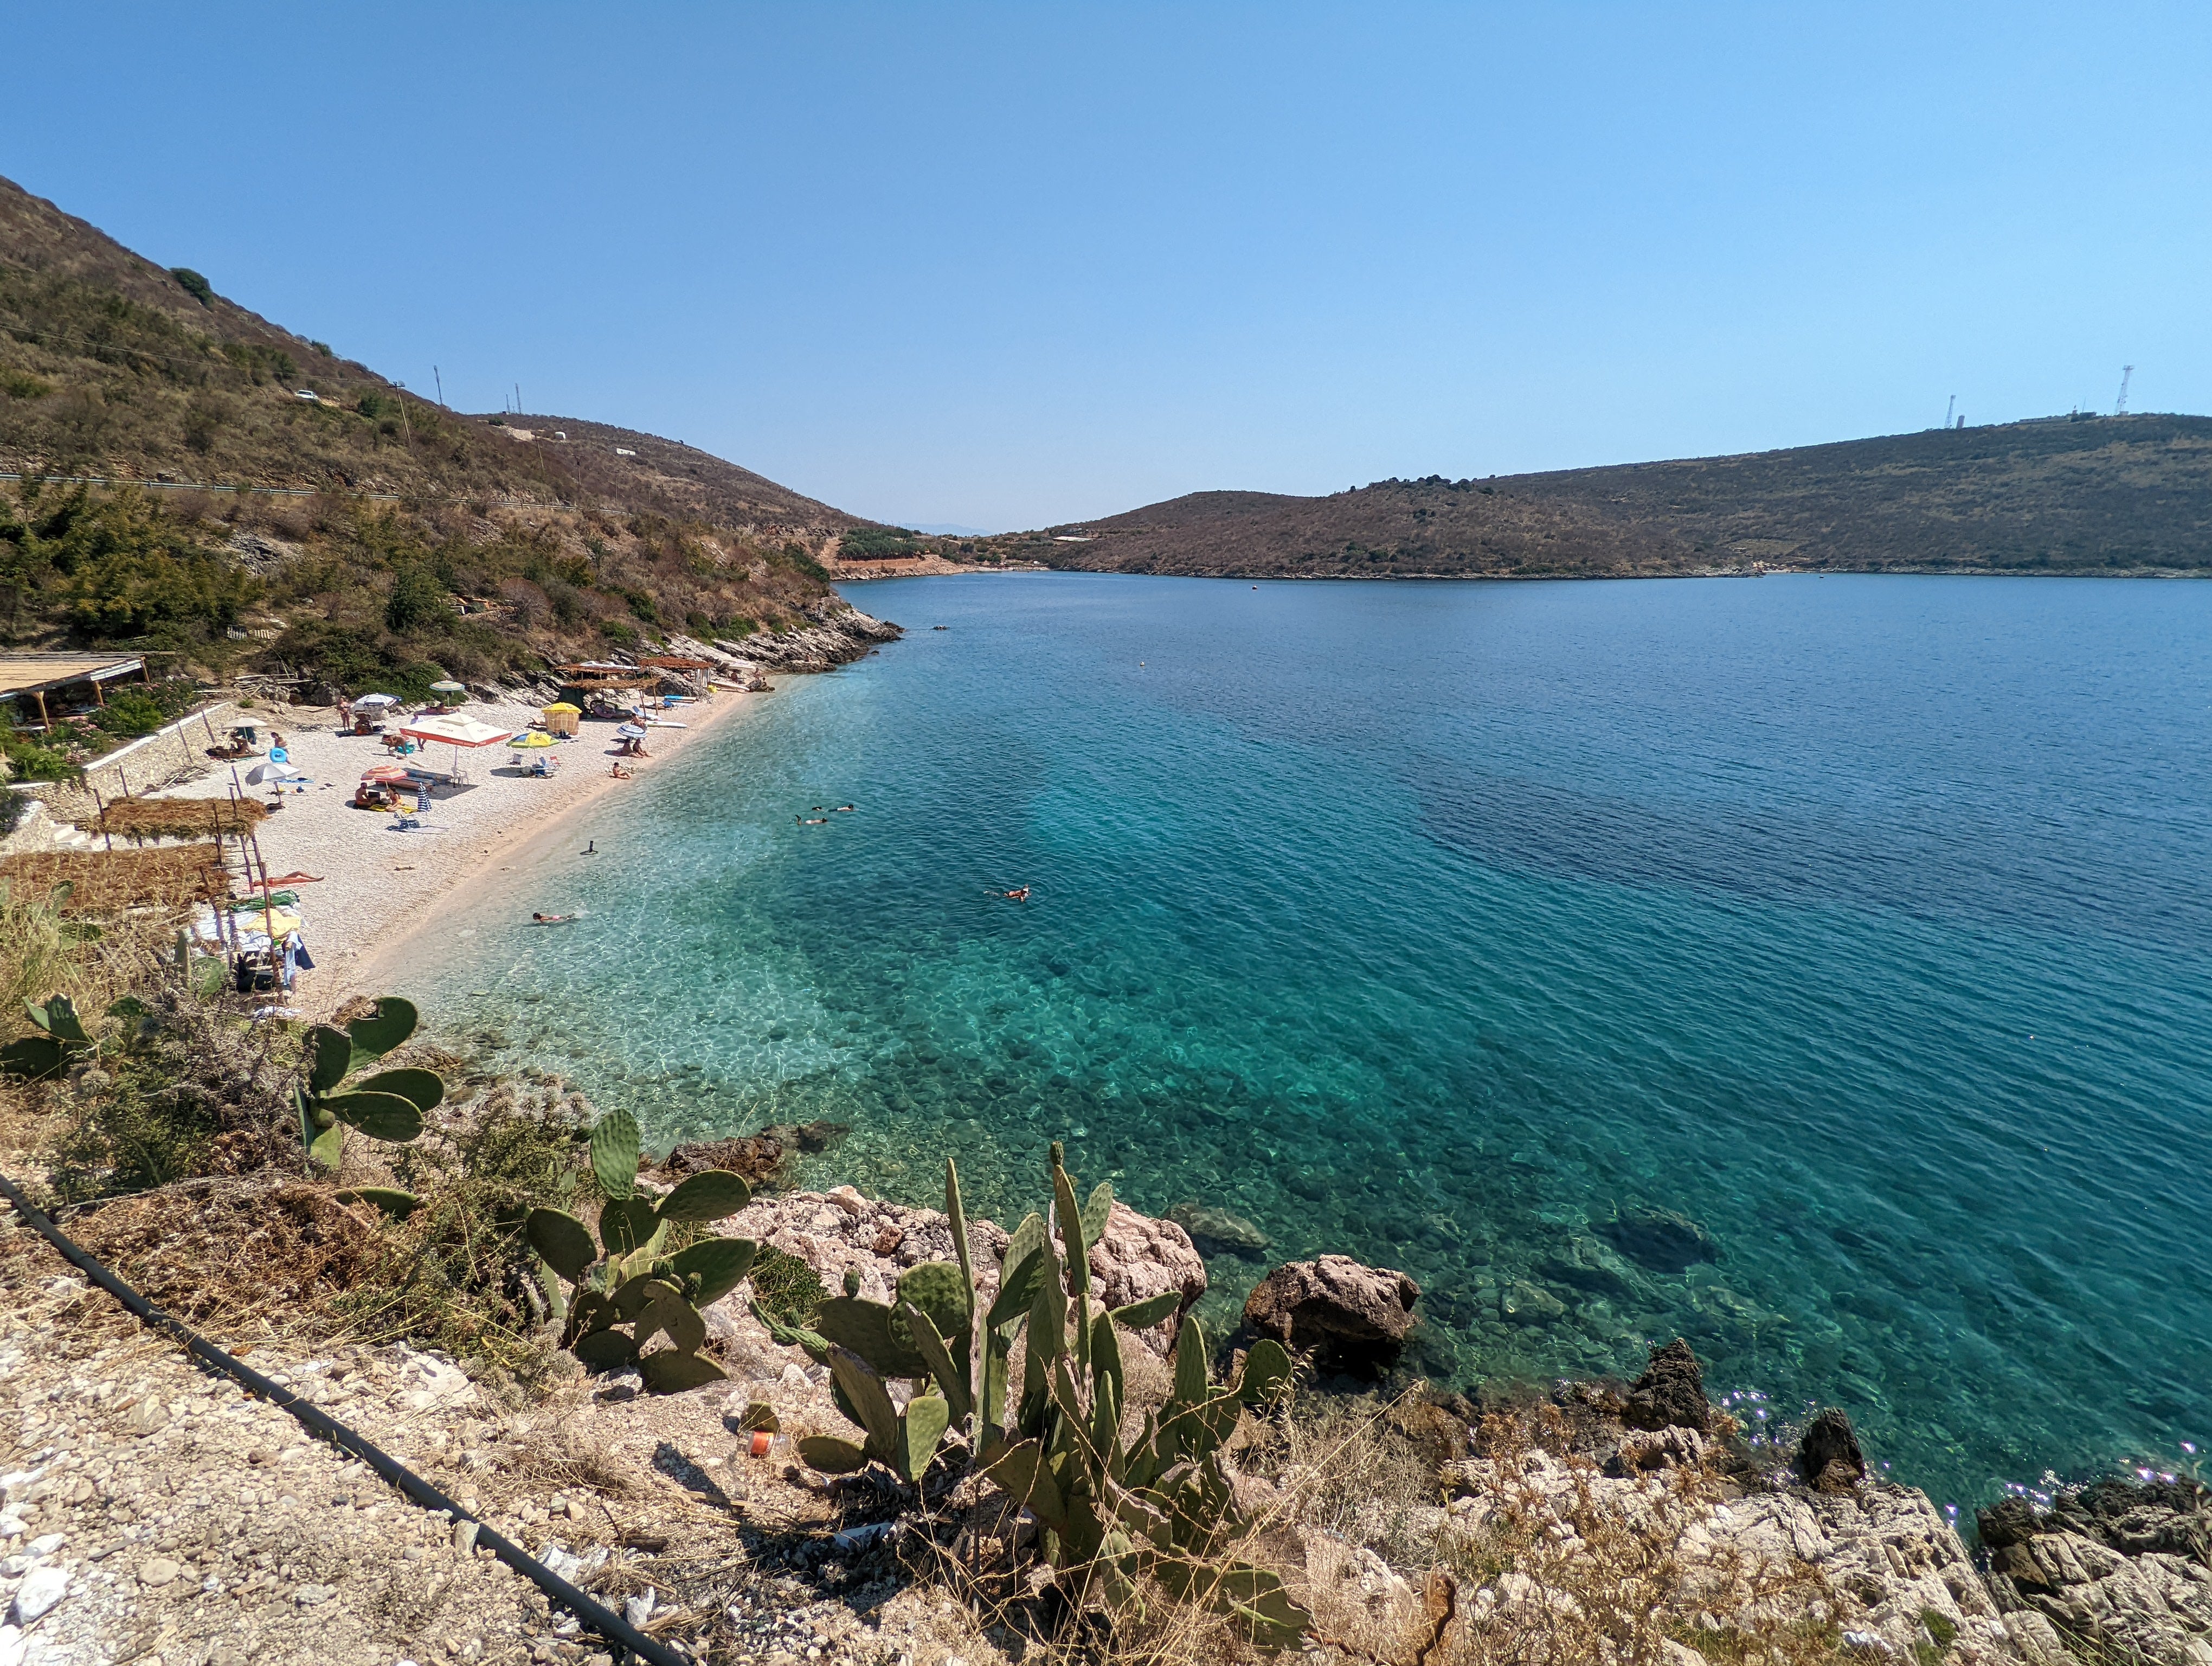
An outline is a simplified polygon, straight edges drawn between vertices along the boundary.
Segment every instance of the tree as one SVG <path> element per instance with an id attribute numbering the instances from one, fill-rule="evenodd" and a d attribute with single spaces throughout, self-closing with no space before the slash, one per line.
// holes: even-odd
<path id="1" fill-rule="evenodd" d="M 387 602 L 385 617 L 387 628 L 396 633 L 413 633 L 438 623 L 451 614 L 446 590 L 428 568 L 411 562 L 398 569 Z"/>

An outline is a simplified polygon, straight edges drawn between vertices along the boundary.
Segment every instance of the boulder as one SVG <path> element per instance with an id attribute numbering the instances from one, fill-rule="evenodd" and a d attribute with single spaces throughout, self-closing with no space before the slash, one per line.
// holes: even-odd
<path id="1" fill-rule="evenodd" d="M 795 1183 L 799 1158 L 822 1154 L 836 1148 L 849 1131 L 848 1125 L 825 1121 L 800 1125 L 785 1124 L 766 1128 L 756 1134 L 677 1145 L 659 1168 L 661 1174 L 672 1181 L 703 1170 L 720 1169 L 737 1173 L 757 1189 L 781 1189 Z"/>
<path id="2" fill-rule="evenodd" d="M 1152 1331 L 1139 1334 L 1155 1352 L 1164 1355 L 1171 1347 L 1181 1315 L 1209 1288 L 1205 1265 L 1186 1230 L 1173 1222 L 1144 1216 L 1117 1199 L 1097 1243 L 1091 1247 L 1088 1259 L 1096 1297 L 1109 1308 L 1121 1307 L 1175 1290 L 1182 1296 L 1176 1314 Z"/>
<path id="3" fill-rule="evenodd" d="M 1650 1432 L 1678 1426 L 1704 1434 L 1711 1432 L 1711 1411 L 1704 1390 L 1700 1365 L 1688 1342 L 1680 1337 L 1664 1346 L 1650 1349 L 1646 1370 L 1631 1386 L 1621 1419 L 1630 1428 Z"/>
<path id="4" fill-rule="evenodd" d="M 1311 1352 L 1319 1371 L 1372 1376 L 1395 1360 L 1417 1321 L 1413 1307 L 1420 1292 L 1413 1279 L 1395 1269 L 1370 1268 L 1346 1256 L 1324 1255 L 1313 1261 L 1290 1263 L 1274 1269 L 1252 1291 L 1244 1308 L 1244 1322 L 1254 1333 L 1275 1339 L 1297 1353 Z"/>
<path id="5" fill-rule="evenodd" d="M 1798 1472 L 1804 1481 L 1823 1493 L 1848 1492 L 1864 1478 L 1867 1466 L 1847 1414 L 1840 1408 L 1828 1408 L 1818 1413 L 1802 1434 L 1795 1462 Z"/>

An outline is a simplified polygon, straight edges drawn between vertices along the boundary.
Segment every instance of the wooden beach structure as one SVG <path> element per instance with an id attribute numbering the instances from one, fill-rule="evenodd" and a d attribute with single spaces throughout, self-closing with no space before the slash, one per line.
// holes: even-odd
<path id="1" fill-rule="evenodd" d="M 0 699 L 15 704 L 18 727 L 43 732 L 51 727 L 58 707 L 62 715 L 105 705 L 103 685 L 136 672 L 142 682 L 150 685 L 152 679 L 143 656 L 56 652 L 0 652 Z M 35 723 L 25 723 L 26 701 L 36 714 Z M 87 691 L 71 702 L 64 700 L 69 690 L 81 688 Z"/>

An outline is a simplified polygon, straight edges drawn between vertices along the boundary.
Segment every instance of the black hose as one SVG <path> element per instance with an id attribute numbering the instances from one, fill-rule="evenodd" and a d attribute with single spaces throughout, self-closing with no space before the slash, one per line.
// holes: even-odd
<path id="1" fill-rule="evenodd" d="M 64 1257 L 150 1327 L 181 1342 L 192 1357 L 219 1370 L 292 1415 L 311 1432 L 353 1455 L 423 1508 L 475 1524 L 474 1547 L 486 1549 L 622 1651 L 652 1666 L 694 1666 L 687 1657 L 642 1633 L 588 1594 L 547 1570 L 541 1563 L 360 1435 L 201 1337 L 176 1318 L 161 1311 L 60 1231 L 4 1175 L 0 1175 L 0 1195 Z"/>

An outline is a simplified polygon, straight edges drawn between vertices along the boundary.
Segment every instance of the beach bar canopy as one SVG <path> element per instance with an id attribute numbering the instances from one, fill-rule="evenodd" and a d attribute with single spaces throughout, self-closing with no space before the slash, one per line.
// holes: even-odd
<path id="1" fill-rule="evenodd" d="M 464 716 L 455 714 L 420 717 L 401 726 L 399 733 L 419 741 L 447 744 L 454 747 L 454 772 L 459 778 L 458 748 L 475 748 L 498 744 L 509 739 L 517 731 L 501 728 Z"/>
<path id="2" fill-rule="evenodd" d="M 29 652 L 0 654 L 0 700 L 13 701 L 19 714 L 26 709 L 23 697 L 27 696 L 40 725 L 52 725 L 46 696 L 75 684 L 88 685 L 94 704 L 105 707 L 101 684 L 136 672 L 142 681 L 151 683 L 143 657 Z"/>
<path id="3" fill-rule="evenodd" d="M 459 747 L 478 747 L 503 742 L 516 733 L 459 714 L 422 716 L 401 726 L 399 733 L 410 738 L 428 742 L 434 741 Z"/>

